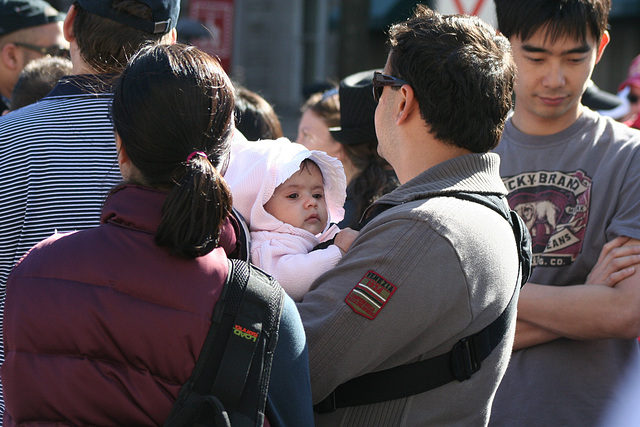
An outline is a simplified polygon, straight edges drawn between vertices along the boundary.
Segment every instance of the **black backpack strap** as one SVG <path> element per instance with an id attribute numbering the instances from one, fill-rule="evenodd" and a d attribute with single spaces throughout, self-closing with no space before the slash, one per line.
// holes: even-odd
<path id="1" fill-rule="evenodd" d="M 313 407 L 319 413 L 332 412 L 339 408 L 378 403 L 402 398 L 432 390 L 455 380 L 463 381 L 468 379 L 480 369 L 482 361 L 498 346 L 506 332 L 510 320 L 515 313 L 515 306 L 518 304 L 515 291 L 508 305 L 499 317 L 481 331 L 458 341 L 450 352 L 421 361 L 363 375 L 340 385 L 326 398 Z"/>
<path id="2" fill-rule="evenodd" d="M 229 275 L 221 296 L 214 309 L 211 327 L 191 376 L 182 388 L 165 426 L 211 426 L 226 425 L 227 420 L 234 426 L 254 426 L 263 424 L 271 366 L 278 336 L 278 329 L 284 301 L 284 292 L 274 279 L 256 267 L 240 260 L 230 260 Z"/>
<path id="3" fill-rule="evenodd" d="M 532 258 L 531 237 L 527 227 L 523 220 L 514 210 L 510 209 L 506 197 L 498 194 L 486 194 L 462 192 L 453 192 L 455 193 L 444 194 L 441 196 L 446 196 L 453 197 L 478 203 L 492 209 L 503 216 L 509 223 L 512 227 L 518 250 L 520 265 L 520 283 L 522 287 L 529 280 L 532 270 Z"/>
<path id="4" fill-rule="evenodd" d="M 250 263 L 251 246 L 250 237 L 250 232 L 245 219 L 235 208 L 232 208 L 231 215 L 235 221 L 235 223 L 237 226 L 235 229 L 238 242 L 238 253 L 236 258 Z"/>
<path id="5" fill-rule="evenodd" d="M 507 306 L 497 319 L 477 333 L 466 337 L 457 342 L 451 351 L 429 359 L 363 375 L 338 386 L 328 397 L 313 407 L 319 413 L 332 412 L 339 408 L 384 402 L 422 393 L 456 380 L 461 381 L 467 380 L 480 369 L 481 363 L 499 344 L 506 333 L 509 325 L 516 313 L 518 289 L 528 280 L 531 269 L 531 243 L 528 231 L 523 221 L 508 206 L 505 196 L 455 192 L 437 195 L 459 198 L 481 204 L 497 212 L 510 223 L 516 240 L 520 261 L 518 283 Z M 393 205 L 378 205 L 371 215 L 367 216 L 366 223 L 385 210 Z"/>

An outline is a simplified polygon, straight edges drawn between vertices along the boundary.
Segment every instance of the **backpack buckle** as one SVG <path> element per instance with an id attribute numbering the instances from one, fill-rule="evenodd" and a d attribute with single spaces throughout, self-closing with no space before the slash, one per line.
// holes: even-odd
<path id="1" fill-rule="evenodd" d="M 453 376 L 460 382 L 471 378 L 472 374 L 476 372 L 480 369 L 481 365 L 479 361 L 477 361 L 476 356 L 475 347 L 472 340 L 467 338 L 463 338 L 454 345 L 452 352 L 452 358 L 451 363 Z"/>
<path id="2" fill-rule="evenodd" d="M 329 396 L 319 403 L 313 406 L 316 413 L 326 413 L 335 412 L 337 408 L 336 403 L 336 394 L 334 389 Z"/>

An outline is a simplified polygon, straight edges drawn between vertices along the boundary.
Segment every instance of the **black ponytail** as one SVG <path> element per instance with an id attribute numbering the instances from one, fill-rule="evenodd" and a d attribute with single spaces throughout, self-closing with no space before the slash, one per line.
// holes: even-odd
<path id="1" fill-rule="evenodd" d="M 123 146 L 132 163 L 140 171 L 142 184 L 170 191 L 163 206 L 163 216 L 155 237 L 156 244 L 167 247 L 175 255 L 187 258 L 193 258 L 207 254 L 218 245 L 221 229 L 231 210 L 232 198 L 228 186 L 217 170 L 228 158 L 230 140 L 233 133 L 234 94 L 230 81 L 218 61 L 194 47 L 176 44 L 151 46 L 142 50 L 131 59 L 119 80 L 115 90 L 112 111 L 115 128 L 121 138 Z"/>
<path id="2" fill-rule="evenodd" d="M 229 187 L 207 158 L 196 156 L 189 163 L 183 176 L 170 191 L 163 208 L 163 217 L 154 239 L 158 245 L 169 247 L 177 255 L 188 258 L 193 258 L 207 254 L 218 245 L 220 230 L 222 224 L 231 212 L 232 199 Z"/>

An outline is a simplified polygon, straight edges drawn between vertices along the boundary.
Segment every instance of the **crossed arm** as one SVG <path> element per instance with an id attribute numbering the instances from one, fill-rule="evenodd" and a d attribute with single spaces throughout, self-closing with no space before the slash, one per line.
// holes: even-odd
<path id="1" fill-rule="evenodd" d="M 563 337 L 576 339 L 629 338 L 640 337 L 640 240 L 623 237 L 618 237 L 605 245 L 596 264 L 589 275 L 585 284 L 570 286 L 552 286 L 527 283 L 521 290 L 518 306 L 518 317 L 514 347 L 514 351 Z"/>

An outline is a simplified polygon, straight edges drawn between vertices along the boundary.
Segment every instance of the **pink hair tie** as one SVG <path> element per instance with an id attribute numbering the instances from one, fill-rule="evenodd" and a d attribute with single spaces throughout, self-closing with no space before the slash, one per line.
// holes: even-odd
<path id="1" fill-rule="evenodd" d="M 195 156 L 199 156 L 204 158 L 208 158 L 205 152 L 201 151 L 193 151 L 187 158 L 187 163 L 189 163 L 192 159 Z"/>

